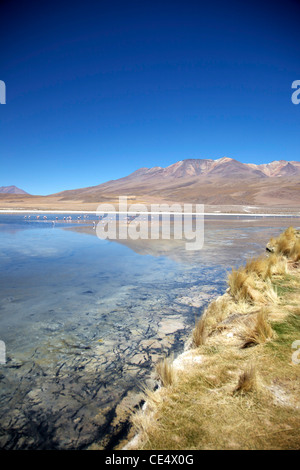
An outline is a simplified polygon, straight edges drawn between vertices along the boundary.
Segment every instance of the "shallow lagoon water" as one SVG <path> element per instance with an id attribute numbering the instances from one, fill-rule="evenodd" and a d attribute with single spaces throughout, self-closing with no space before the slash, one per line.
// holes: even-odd
<path id="1" fill-rule="evenodd" d="M 50 448 L 55 449 L 87 448 L 95 442 L 101 448 L 111 448 L 125 433 L 130 408 L 140 403 L 142 386 L 154 387 L 154 363 L 165 355 L 180 352 L 193 327 L 195 318 L 211 299 L 224 292 L 226 288 L 226 271 L 233 266 L 241 264 L 247 257 L 261 253 L 270 237 L 275 236 L 289 225 L 299 226 L 299 219 L 269 218 L 207 218 L 205 225 L 205 243 L 202 251 L 187 252 L 183 241 L 145 240 L 115 242 L 97 239 L 90 220 L 65 223 L 60 214 L 58 223 L 53 224 L 51 215 L 47 220 L 24 219 L 24 215 L 0 215 L 0 339 L 6 343 L 6 364 L 0 365 L 0 447 L 8 449 Z"/>

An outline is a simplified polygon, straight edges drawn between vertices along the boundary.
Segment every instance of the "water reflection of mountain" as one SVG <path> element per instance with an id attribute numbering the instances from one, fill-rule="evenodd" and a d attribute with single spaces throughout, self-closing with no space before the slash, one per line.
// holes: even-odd
<path id="1" fill-rule="evenodd" d="M 142 255 L 149 255 L 155 257 L 160 257 L 162 256 L 167 257 L 177 262 L 195 262 L 195 252 L 187 251 L 185 246 L 186 242 L 185 240 L 162 240 L 142 239 L 134 240 L 130 239 L 122 240 L 114 240 L 110 239 L 110 242 L 115 242 L 127 247 L 136 253 Z M 78 233 L 82 233 L 94 236 L 97 236 L 96 231 L 92 226 L 78 226 L 74 227 L 66 228 L 66 230 L 70 230 Z"/>
<path id="2" fill-rule="evenodd" d="M 216 258 L 220 264 L 227 263 L 231 266 L 243 258 L 243 254 L 251 248 L 253 255 L 259 254 L 266 244 L 270 237 L 291 225 L 296 227 L 300 225 L 300 218 L 251 218 L 247 219 L 243 218 L 239 219 L 225 218 L 220 218 L 213 219 L 206 219 L 204 229 L 204 247 L 200 250 L 190 251 L 186 249 L 186 242 L 190 242 L 184 239 L 178 240 L 172 239 L 168 240 L 160 239 L 143 239 L 109 240 L 128 247 L 133 251 L 141 255 L 149 255 L 155 257 L 167 257 L 176 262 L 187 264 L 202 264 L 211 262 L 212 256 Z M 92 226 L 84 225 L 66 228 L 79 233 L 85 233 L 93 236 L 97 236 L 96 230 Z"/>

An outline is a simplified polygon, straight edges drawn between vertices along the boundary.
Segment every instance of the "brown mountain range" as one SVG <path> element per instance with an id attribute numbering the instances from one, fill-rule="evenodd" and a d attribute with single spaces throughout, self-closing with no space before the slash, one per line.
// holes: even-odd
<path id="1" fill-rule="evenodd" d="M 149 203 L 156 202 L 201 203 L 212 206 L 240 206 L 247 205 L 265 207 L 300 208 L 300 162 L 282 160 L 260 165 L 250 164 L 245 164 L 231 158 L 224 157 L 217 160 L 207 159 L 186 159 L 173 164 L 167 167 L 141 168 L 125 177 L 95 186 L 65 191 L 47 196 L 24 196 L 17 199 L 6 197 L 6 203 L 11 207 L 25 207 L 56 208 L 88 210 L 95 210 L 98 204 L 102 202 L 116 202 L 119 196 L 127 196 L 130 202 L 140 202 Z M 4 196 L 0 196 L 0 206 L 4 207 Z"/>
<path id="2" fill-rule="evenodd" d="M 225 157 L 217 160 L 205 159 L 189 159 L 180 161 L 165 168 L 158 167 L 150 168 L 142 168 L 123 178 L 107 182 L 96 186 L 58 193 L 56 196 L 66 201 L 71 199 L 86 202 L 99 201 L 116 198 L 121 195 L 148 201 L 155 200 L 202 203 L 209 204 L 236 204 L 279 205 L 300 204 L 300 162 L 293 162 L 279 161 L 263 165 L 245 164 L 233 159 Z"/>

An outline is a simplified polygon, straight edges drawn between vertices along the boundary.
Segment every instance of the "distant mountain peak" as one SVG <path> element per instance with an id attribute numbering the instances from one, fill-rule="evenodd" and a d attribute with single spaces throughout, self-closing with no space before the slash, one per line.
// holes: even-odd
<path id="1" fill-rule="evenodd" d="M 28 194 L 28 193 L 21 189 L 13 185 L 9 186 L 4 186 L 0 187 L 0 193 L 3 194 Z"/>
<path id="2" fill-rule="evenodd" d="M 224 156 L 224 157 L 214 160 L 213 161 L 220 163 L 226 163 L 232 161 L 237 161 L 232 158 Z"/>

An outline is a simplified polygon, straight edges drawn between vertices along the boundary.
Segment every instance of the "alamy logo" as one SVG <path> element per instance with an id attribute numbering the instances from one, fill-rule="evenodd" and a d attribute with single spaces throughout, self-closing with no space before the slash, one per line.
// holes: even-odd
<path id="1" fill-rule="evenodd" d="M 6 104 L 6 86 L 4 81 L 0 80 L 0 104 Z"/>
<path id="2" fill-rule="evenodd" d="M 0 364 L 5 364 L 6 362 L 6 349 L 5 342 L 1 340 L 0 341 Z"/>
<path id="3" fill-rule="evenodd" d="M 295 80 L 292 84 L 292 88 L 297 90 L 292 94 L 292 95 L 291 99 L 293 104 L 297 105 L 298 104 L 300 103 L 300 80 Z"/>
<path id="4" fill-rule="evenodd" d="M 117 208 L 112 204 L 103 204 L 99 205 L 96 212 L 100 219 L 96 227 L 96 232 L 99 239 L 123 240 L 128 239 L 134 240 L 143 239 L 149 239 L 156 240 L 160 239 L 169 240 L 172 238 L 175 240 L 186 240 L 185 247 L 189 251 L 202 250 L 204 243 L 204 206 L 201 204 L 196 204 L 195 212 L 193 209 L 193 204 L 175 204 L 169 205 L 164 203 L 160 204 L 151 204 L 150 209 L 145 205 L 140 203 L 134 204 L 128 207 L 127 202 L 127 196 L 120 196 Z"/>

